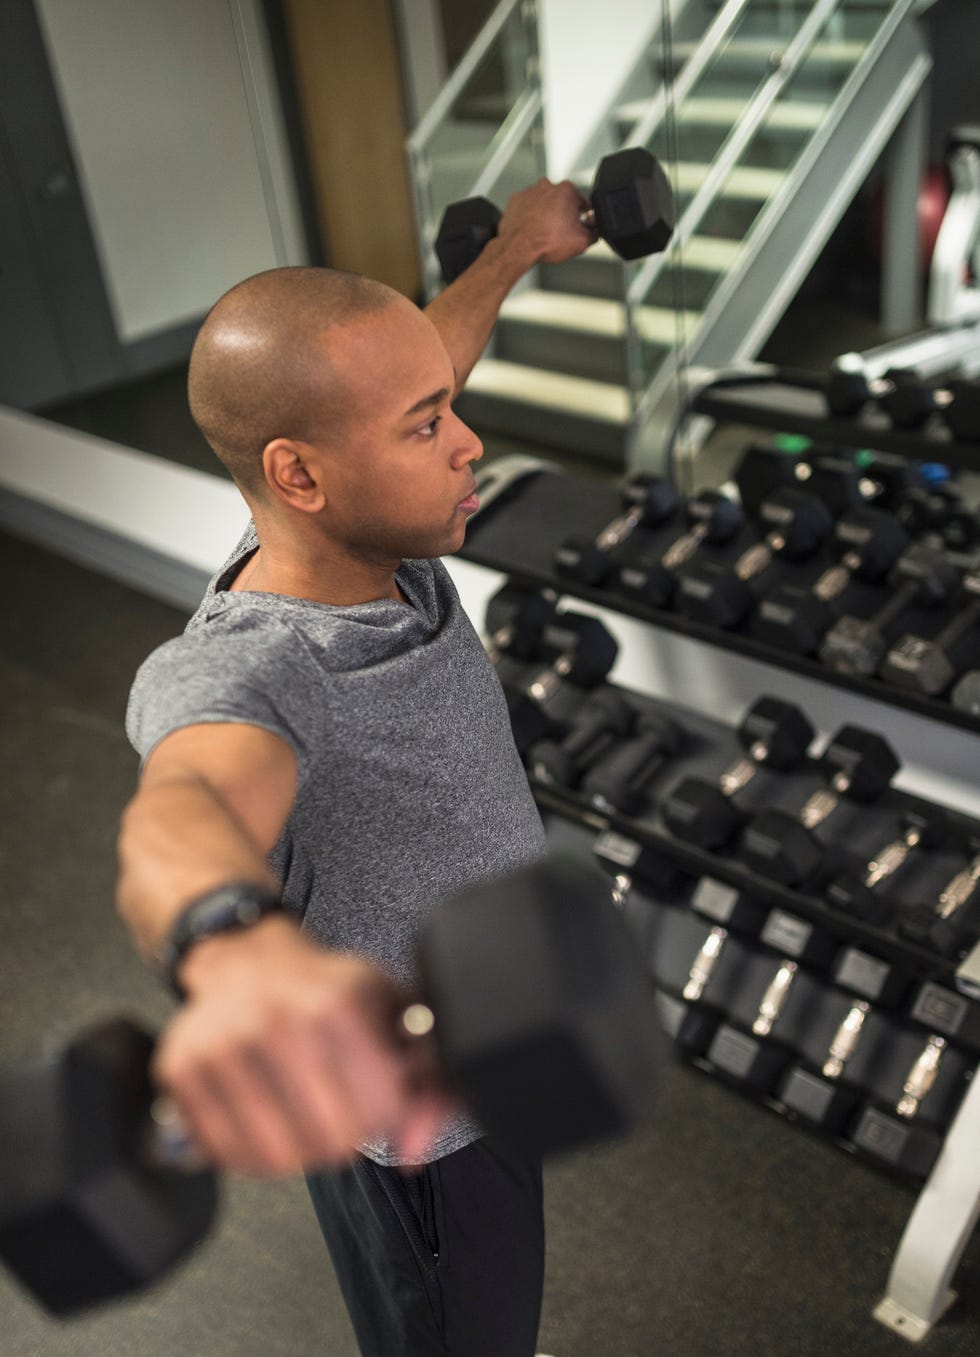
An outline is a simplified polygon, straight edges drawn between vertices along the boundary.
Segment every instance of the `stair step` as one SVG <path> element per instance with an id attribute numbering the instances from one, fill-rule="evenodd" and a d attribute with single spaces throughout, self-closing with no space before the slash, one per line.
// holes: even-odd
<path id="1" fill-rule="evenodd" d="M 474 366 L 466 385 L 466 393 L 494 397 L 524 405 L 535 406 L 624 427 L 629 423 L 630 405 L 628 393 L 624 387 L 484 357 Z"/>
<path id="2" fill-rule="evenodd" d="M 867 44 L 863 42 L 842 40 L 817 42 L 811 48 L 806 58 L 806 66 L 849 67 L 857 63 L 865 51 Z M 735 39 L 719 53 L 719 62 L 746 60 L 751 61 L 767 61 L 771 55 L 784 49 L 787 44 L 785 37 Z M 680 65 L 692 56 L 698 45 L 694 42 L 683 42 L 672 45 L 676 64 Z"/>
<path id="3" fill-rule="evenodd" d="M 719 200 L 766 201 L 780 188 L 787 178 L 786 171 L 760 167 L 736 166 L 728 175 L 717 196 Z M 664 167 L 676 193 L 693 194 L 699 189 L 711 168 L 710 164 L 682 161 L 665 163 Z M 572 177 L 584 192 L 588 192 L 594 179 L 594 171 L 580 172 Z"/>
<path id="4" fill-rule="evenodd" d="M 684 267 L 708 272 L 725 273 L 734 265 L 742 247 L 742 242 L 721 237 L 693 236 L 682 249 L 682 263 Z M 609 262 L 622 262 L 606 242 L 600 241 L 588 251 L 594 257 L 608 258 Z"/>
<path id="5" fill-rule="evenodd" d="M 721 98 L 699 97 L 684 100 L 677 109 L 677 121 L 682 124 L 717 127 L 730 127 L 739 121 L 748 106 L 748 101 L 735 98 Z M 820 126 L 828 110 L 827 103 L 814 101 L 786 101 L 773 104 L 761 126 L 767 130 L 791 132 L 811 132 Z M 633 124 L 641 120 L 654 102 L 640 99 L 621 106 L 617 111 L 617 118 L 623 123 Z"/>
<path id="6" fill-rule="evenodd" d="M 619 301 L 548 291 L 529 289 L 510 297 L 501 308 L 501 317 L 509 321 L 517 320 L 532 324 L 586 331 L 598 338 L 621 339 L 625 332 L 625 306 Z M 670 345 L 676 340 L 681 316 L 686 333 L 690 333 L 700 321 L 699 313 L 692 311 L 677 313 L 665 307 L 641 307 L 638 314 L 638 326 L 643 338 L 651 343 Z"/>

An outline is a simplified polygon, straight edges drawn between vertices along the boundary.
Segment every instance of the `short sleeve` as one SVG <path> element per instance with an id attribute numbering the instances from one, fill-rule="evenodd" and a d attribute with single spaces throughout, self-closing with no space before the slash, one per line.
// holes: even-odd
<path id="1" fill-rule="evenodd" d="M 139 668 L 131 690 L 126 715 L 126 734 L 143 761 L 161 740 L 179 728 L 202 723 L 241 723 L 259 726 L 282 738 L 292 747 L 301 766 L 307 754 L 304 711 L 308 718 L 310 693 L 315 683 L 307 648 L 290 628 L 272 619 L 260 619 L 247 625 L 221 623 L 194 628 L 156 649 Z"/>

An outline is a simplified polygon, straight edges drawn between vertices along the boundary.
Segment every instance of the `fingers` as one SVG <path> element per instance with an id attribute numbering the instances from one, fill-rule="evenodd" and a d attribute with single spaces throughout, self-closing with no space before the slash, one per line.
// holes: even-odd
<path id="1" fill-rule="evenodd" d="M 340 958 L 311 949 L 291 955 L 292 974 L 279 967 L 260 969 L 246 987 L 223 984 L 185 1005 L 162 1037 L 154 1059 L 153 1078 L 177 1102 L 194 1138 L 215 1165 L 248 1175 L 279 1176 L 348 1162 L 364 1140 L 402 1137 L 421 1153 L 437 1132 L 446 1107 L 433 1092 L 437 1079 L 430 1068 L 421 1084 L 416 1060 L 395 1038 L 394 1014 L 404 999 L 380 973 L 350 958 Z M 237 962 L 234 974 L 245 977 Z"/>

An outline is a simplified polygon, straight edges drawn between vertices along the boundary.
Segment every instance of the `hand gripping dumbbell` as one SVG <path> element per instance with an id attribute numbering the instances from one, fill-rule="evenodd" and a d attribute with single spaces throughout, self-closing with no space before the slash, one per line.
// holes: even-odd
<path id="1" fill-rule="evenodd" d="M 892 748 L 880 734 L 853 725 L 845 725 L 829 741 L 819 760 L 827 777 L 827 785 L 812 793 L 796 817 L 777 810 L 764 811 L 748 824 L 740 840 L 739 853 L 743 860 L 761 875 L 787 886 L 798 885 L 814 875 L 824 861 L 826 850 L 813 833 L 831 816 L 844 799 L 865 803 L 872 803 L 885 792 L 900 765 Z"/>
<path id="2" fill-rule="evenodd" d="M 840 873 L 831 880 L 824 893 L 830 903 L 853 917 L 872 924 L 881 924 L 887 921 L 893 912 L 893 905 L 881 892 L 881 887 L 888 888 L 898 873 L 919 855 L 948 841 L 950 830 L 949 820 L 939 807 L 925 805 L 920 808 L 905 811 L 902 817 L 902 829 L 900 835 L 883 846 L 867 863 L 859 875 L 849 872 Z"/>
<path id="3" fill-rule="evenodd" d="M 980 620 L 980 573 L 974 572 L 964 576 L 961 582 L 963 598 L 959 609 L 945 626 L 932 639 L 908 633 L 902 636 L 888 652 L 879 670 L 880 677 L 897 686 L 925 695 L 933 696 L 942 693 L 957 677 L 957 669 L 952 658 L 959 643 L 968 639 L 972 631 L 975 641 Z"/>
<path id="4" fill-rule="evenodd" d="M 818 648 L 822 637 L 834 620 L 834 607 L 853 580 L 881 581 L 909 544 L 908 536 L 893 513 L 878 508 L 859 506 L 848 511 L 835 525 L 834 536 L 839 556 L 837 563 L 827 568 L 809 588 L 793 585 L 782 585 L 761 600 L 753 626 L 755 638 L 801 654 L 813 654 Z"/>
<path id="5" fill-rule="evenodd" d="M 958 572 L 942 552 L 921 543 L 911 546 L 897 561 L 889 577 L 894 590 L 890 597 L 872 617 L 864 619 L 849 615 L 839 618 L 825 635 L 820 648 L 820 659 L 837 672 L 869 676 L 876 672 L 889 649 L 889 633 L 903 613 L 911 607 L 935 607 L 949 598 L 956 584 Z"/>
<path id="6" fill-rule="evenodd" d="M 953 957 L 970 942 L 975 934 L 980 933 L 978 910 L 980 903 L 980 840 L 974 840 L 971 846 L 973 856 L 970 862 L 956 873 L 941 890 L 935 902 L 918 904 L 903 912 L 897 922 L 898 932 L 904 937 L 944 957 Z"/>
<path id="7" fill-rule="evenodd" d="M 575 715 L 563 738 L 541 740 L 532 745 L 527 755 L 527 766 L 533 777 L 540 782 L 568 789 L 576 788 L 586 770 L 596 763 L 613 745 L 627 737 L 633 725 L 635 711 L 625 697 L 614 689 L 606 687 L 593 694 Z"/>
<path id="8" fill-rule="evenodd" d="M 740 505 L 715 490 L 701 490 L 689 498 L 685 506 L 685 513 L 689 527 L 664 552 L 648 559 L 640 558 L 620 568 L 617 589 L 626 596 L 654 607 L 664 607 L 674 590 L 678 572 L 691 561 L 703 545 L 722 545 L 733 539 L 743 525 L 744 515 Z"/>
<path id="9" fill-rule="evenodd" d="M 672 237 L 677 210 L 668 177 L 655 157 L 643 148 L 633 146 L 606 156 L 599 162 L 588 205 L 578 216 L 584 228 L 595 231 L 621 258 L 628 260 L 663 251 Z M 443 214 L 434 246 L 445 282 L 451 283 L 474 262 L 487 243 L 497 235 L 501 214 L 498 208 L 485 198 L 475 197 L 450 204 Z"/>
<path id="10" fill-rule="evenodd" d="M 686 572 L 679 582 L 675 607 L 693 620 L 724 628 L 736 627 L 751 610 L 775 560 L 803 561 L 816 552 L 832 528 L 831 513 L 820 499 L 802 490 L 788 487 L 776 491 L 761 503 L 758 515 L 763 527 L 768 529 L 763 540 L 744 551 L 730 567 L 714 563 Z"/>
<path id="11" fill-rule="evenodd" d="M 404 1011 L 396 1041 L 431 1029 L 438 1051 L 441 1068 L 487 1131 L 532 1153 L 549 1151 L 627 1129 L 645 1108 L 664 1061 L 665 1046 L 651 985 L 624 922 L 603 891 L 585 883 L 578 861 L 556 859 L 463 893 L 435 910 L 421 938 L 418 958 L 424 999 Z M 60 1315 L 138 1289 L 155 1279 L 207 1233 L 216 1205 L 216 1178 L 194 1158 L 195 1174 L 183 1173 L 188 1144 L 154 1132 L 149 1064 L 153 1041 L 123 1020 L 101 1027 L 47 1058 L 0 1071 L 0 1257 L 47 1308 Z"/>
<path id="12" fill-rule="evenodd" d="M 580 704 L 581 691 L 596 687 L 610 673 L 619 648 L 609 630 L 596 618 L 572 612 L 559 613 L 542 634 L 540 650 L 557 656 L 528 679 L 523 675 L 502 677 L 515 743 L 523 758 L 537 740 L 560 736 L 568 726 Z"/>
<path id="13" fill-rule="evenodd" d="M 604 814 L 615 813 L 630 816 L 636 815 L 645 807 L 650 785 L 663 768 L 665 762 L 676 755 L 682 746 L 684 737 L 680 726 L 670 717 L 655 710 L 641 710 L 637 715 L 631 736 L 608 750 L 592 765 L 582 779 L 581 790 L 594 808 Z"/>
<path id="14" fill-rule="evenodd" d="M 762 696 L 745 714 L 737 730 L 737 738 L 746 753 L 723 772 L 717 784 L 701 778 L 687 777 L 670 791 L 661 807 L 663 819 L 673 834 L 711 852 L 723 847 L 745 819 L 733 803 L 734 796 L 749 785 L 763 766 L 783 773 L 801 763 L 814 736 L 814 730 L 799 708 L 776 697 Z"/>
<path id="15" fill-rule="evenodd" d="M 554 560 L 556 571 L 560 576 L 596 586 L 605 579 L 611 568 L 611 553 L 626 542 L 640 526 L 656 526 L 667 521 L 674 514 L 679 502 L 679 496 L 672 484 L 660 477 L 643 475 L 634 477 L 624 484 L 621 491 L 625 512 L 614 519 L 593 539 L 572 537 L 564 541 L 557 550 Z"/>

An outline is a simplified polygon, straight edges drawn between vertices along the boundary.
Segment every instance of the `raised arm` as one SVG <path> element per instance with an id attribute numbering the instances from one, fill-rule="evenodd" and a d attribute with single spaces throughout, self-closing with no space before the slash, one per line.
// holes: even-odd
<path id="1" fill-rule="evenodd" d="M 188 998 L 161 1038 L 153 1067 L 157 1083 L 175 1098 L 199 1143 L 218 1165 L 241 1172 L 270 1175 L 345 1162 L 364 1139 L 391 1135 L 409 1158 L 419 1155 L 447 1109 L 440 1096 L 416 1088 L 418 1072 L 395 1041 L 395 1018 L 405 998 L 377 967 L 315 946 L 285 914 L 272 914 L 246 929 L 202 940 L 190 949 L 178 975 Z M 214 724 L 188 727 L 166 738 L 150 756 L 138 790 L 124 816 L 119 843 L 118 908 L 144 955 L 153 956 L 187 904 L 220 885 L 243 881 L 278 889 L 265 860 L 288 817 L 295 789 L 296 765 L 290 746 L 268 732 L 251 726 Z"/>
<path id="2" fill-rule="evenodd" d="M 537 263 L 557 263 L 582 253 L 597 237 L 579 222 L 579 212 L 587 205 L 580 191 L 568 181 L 556 183 L 543 179 L 510 197 L 498 227 L 498 235 L 489 241 L 475 261 L 428 305 L 425 312 L 436 326 L 456 368 L 458 394 L 487 343 L 503 302 L 516 282 Z"/>

